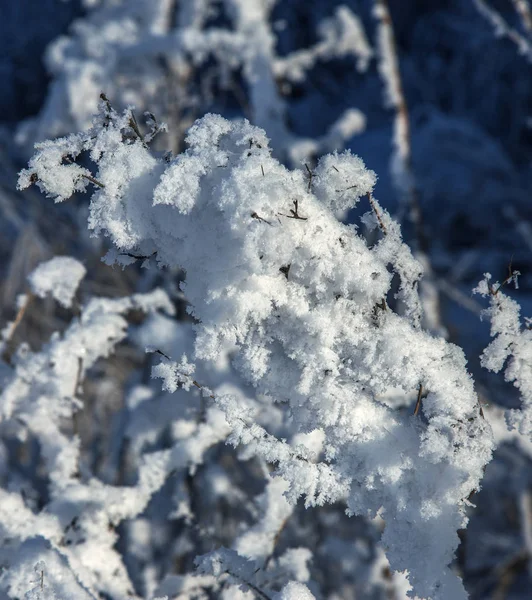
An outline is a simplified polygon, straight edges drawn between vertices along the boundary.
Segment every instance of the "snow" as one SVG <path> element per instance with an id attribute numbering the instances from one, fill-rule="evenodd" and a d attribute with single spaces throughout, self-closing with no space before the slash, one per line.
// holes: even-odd
<path id="1" fill-rule="evenodd" d="M 315 596 L 308 590 L 307 586 L 301 583 L 297 582 L 290 582 L 285 585 L 281 591 L 275 596 L 275 600 L 315 600 Z"/>
<path id="2" fill-rule="evenodd" d="M 91 197 L 89 226 L 95 233 L 108 236 L 120 253 L 155 255 L 158 267 L 183 268 L 187 275 L 182 287 L 196 321 L 194 353 L 178 362 L 163 356 L 153 372 L 167 392 L 202 387 L 193 380 L 194 362 L 216 365 L 220 355 L 230 351 L 236 372 L 269 403 L 287 405 L 299 432 L 322 431 L 323 455 L 316 462 L 308 448 L 279 439 L 255 420 L 259 406 L 230 393 L 203 392 L 226 422 L 224 428 L 209 421 L 196 427 L 196 434 L 176 447 L 171 458 L 161 457 L 160 478 L 170 464 L 200 463 L 203 451 L 219 438 L 246 448 L 247 454 L 274 464 L 275 475 L 284 479 L 286 500 L 292 504 L 303 494 L 307 506 L 343 501 L 351 515 L 383 514 L 386 525 L 382 538 L 392 570 L 408 571 L 413 594 L 436 599 L 467 597 L 460 581 L 448 568 L 458 543 L 456 531 L 467 524 L 465 500 L 478 486 L 494 445 L 489 425 L 482 417 L 462 350 L 421 330 L 422 311 L 416 287 L 423 270 L 403 242 L 399 226 L 372 195 L 376 177 L 360 160 L 348 152 L 322 157 L 314 171 L 289 170 L 273 158 L 265 132 L 244 120 L 231 122 L 211 113 L 196 122 L 187 136 L 188 148 L 169 163 L 155 157 L 141 140 L 123 135 L 130 130 L 131 109 L 120 115 L 104 106 L 104 114 L 87 133 L 56 141 L 57 147 L 88 150 L 98 167 L 95 177 L 101 184 Z M 232 570 L 235 579 L 250 583 L 254 564 L 226 549 L 202 558 L 200 572 L 217 576 Z M 355 226 L 341 224 L 334 214 L 364 201 L 370 214 L 363 218 L 381 237 L 370 247 Z M 391 392 L 404 395 L 406 404 L 421 386 L 423 420 L 391 409 L 379 399 Z M 273 515 L 267 527 L 259 525 L 238 542 L 240 550 L 257 559 L 257 540 L 271 539 Z M 40 146 L 29 167 L 54 163 L 55 146 Z M 394 272 L 399 282 L 396 294 L 400 309 L 395 313 L 386 302 Z M 62 200 L 62 183 L 46 173 L 46 191 Z M 143 470 L 140 487 L 152 490 L 161 484 L 151 482 Z M 21 176 L 21 185 L 27 185 L 28 171 Z"/>
<path id="3" fill-rule="evenodd" d="M 78 261 L 72 257 L 64 256 L 59 256 L 41 264 L 29 275 L 28 279 L 32 292 L 39 297 L 43 298 L 49 294 L 58 302 L 66 308 L 70 308 L 79 285 L 86 273 L 85 267 Z"/>

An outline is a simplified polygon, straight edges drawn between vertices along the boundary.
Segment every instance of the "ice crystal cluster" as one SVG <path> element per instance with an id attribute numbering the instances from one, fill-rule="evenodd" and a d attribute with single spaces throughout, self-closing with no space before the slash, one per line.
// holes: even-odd
<path id="1" fill-rule="evenodd" d="M 168 160 L 151 151 L 130 110 L 118 115 L 105 101 L 90 131 L 41 143 L 20 179 L 20 188 L 35 183 L 57 202 L 90 188 L 89 229 L 113 243 L 104 261 L 125 266 L 140 257 L 157 269 L 182 268 L 187 275 L 182 285 L 194 323 L 194 341 L 187 356 L 171 355 L 151 340 L 160 362 L 153 372 L 168 393 L 200 388 L 207 420 L 182 437 L 178 450 L 146 455 L 138 486 L 146 499 L 172 469 L 200 462 L 204 449 L 224 439 L 241 448 L 246 458 L 254 457 L 274 467 L 266 489 L 262 521 L 239 538 L 234 550 L 220 548 L 198 559 L 198 580 L 229 575 L 250 594 L 268 589 L 269 547 L 298 499 L 311 506 L 342 502 L 349 514 L 381 518 L 386 523 L 381 540 L 392 570 L 406 571 L 413 597 L 452 600 L 466 597 L 460 578 L 449 569 L 459 542 L 457 531 L 466 526 L 468 498 L 477 489 L 492 450 L 492 432 L 483 417 L 461 349 L 424 331 L 417 286 L 423 270 L 402 241 L 399 227 L 371 194 L 377 177 L 349 152 L 323 156 L 313 168 L 287 169 L 274 158 L 265 133 L 244 120 L 231 122 L 211 113 L 196 122 L 188 132 L 186 151 Z M 41 392 L 42 369 L 48 382 L 57 367 L 47 366 L 59 347 L 71 348 L 88 325 L 122 335 L 120 312 L 137 301 L 146 308 L 165 307 L 161 302 L 133 300 L 89 303 L 80 321 L 42 355 L 22 355 L 1 398 L 2 410 L 8 417 L 35 398 L 50 411 L 73 411 L 72 398 L 77 353 L 69 351 L 69 380 Z M 130 493 L 91 482 L 81 485 L 75 478 L 75 443 L 63 441 L 48 424 L 41 436 L 51 462 L 50 476 L 58 495 L 45 515 L 31 517 L 52 549 L 60 539 L 52 508 L 72 494 L 87 495 L 87 524 L 105 511 L 113 523 L 144 509 L 127 503 Z M 223 356 L 229 357 L 242 393 L 208 389 L 195 371 L 216 370 Z M 285 585 L 275 598 L 312 598 L 291 560 L 285 557 Z M 335 215 L 360 204 L 366 211 L 359 226 L 342 224 Z M 83 368 L 95 353 L 108 354 L 110 343 L 93 336 Z M 11 536 L 28 536 L 27 526 L 12 524 Z M 87 565 L 89 553 L 78 560 L 90 572 L 104 567 Z M 39 419 L 26 417 L 25 427 L 41 427 Z"/>

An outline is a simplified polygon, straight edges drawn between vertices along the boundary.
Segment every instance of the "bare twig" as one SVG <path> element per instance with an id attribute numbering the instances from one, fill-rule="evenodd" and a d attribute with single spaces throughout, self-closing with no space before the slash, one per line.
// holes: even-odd
<path id="1" fill-rule="evenodd" d="M 153 257 L 157 254 L 157 251 L 155 251 L 150 255 L 138 255 L 131 253 L 126 252 L 122 253 L 119 254 L 122 256 L 127 256 L 133 258 L 137 260 L 145 260 L 149 259 Z"/>
<path id="2" fill-rule="evenodd" d="M 73 394 L 74 398 L 78 393 L 79 391 L 79 387 L 81 383 L 81 377 L 83 369 L 83 361 L 81 357 L 78 357 L 78 364 L 75 382 L 73 390 Z"/>
<path id="3" fill-rule="evenodd" d="M 371 207 L 377 219 L 379 226 L 381 230 L 385 236 L 387 234 L 387 230 L 377 206 L 372 196 L 371 192 L 368 192 L 367 196 Z"/>
<path id="4" fill-rule="evenodd" d="M 305 163 L 305 167 L 308 173 L 308 186 L 307 191 L 310 192 L 314 175 L 314 174 L 309 167 L 308 164 Z"/>
<path id="5" fill-rule="evenodd" d="M 258 213 L 254 212 L 251 215 L 252 218 L 265 223 L 271 226 L 272 224 L 271 222 L 258 215 Z"/>
<path id="6" fill-rule="evenodd" d="M 298 200 L 296 199 L 297 200 L 293 200 L 294 209 L 290 209 L 290 211 L 291 215 L 287 215 L 282 213 L 278 213 L 278 214 L 287 218 L 288 218 L 305 221 L 307 220 L 307 217 L 303 217 L 299 215 L 298 208 Z"/>
<path id="7" fill-rule="evenodd" d="M 423 390 L 423 386 L 421 383 L 419 386 L 417 400 L 414 412 L 414 416 L 417 416 L 421 406 Z"/>
<path id="8" fill-rule="evenodd" d="M 492 296 L 497 296 L 497 295 L 502 287 L 508 284 L 512 281 L 514 281 L 517 289 L 517 278 L 521 272 L 512 270 L 512 261 L 511 259 L 508 268 L 508 276 L 499 284 L 493 284 L 489 286 L 489 291 Z"/>
<path id="9" fill-rule="evenodd" d="M 82 174 L 82 177 L 86 179 L 95 185 L 99 186 L 101 188 L 105 188 L 105 185 L 96 179 L 92 176 L 84 174 Z"/>
<path id="10" fill-rule="evenodd" d="M 131 116 L 129 120 L 129 127 L 131 128 L 135 135 L 145 148 L 147 148 L 147 145 L 142 134 L 141 133 L 135 116 L 133 112 L 131 112 Z"/>
<path id="11" fill-rule="evenodd" d="M 80 176 L 86 179 L 92 183 L 102 188 L 105 188 L 105 185 L 101 182 L 93 177 L 93 176 L 82 173 Z M 74 164 L 76 162 L 72 158 L 66 155 L 65 157 L 64 155 L 62 160 L 70 164 Z M 37 181 L 38 180 L 36 174 L 34 174 L 35 176 L 35 181 Z"/>

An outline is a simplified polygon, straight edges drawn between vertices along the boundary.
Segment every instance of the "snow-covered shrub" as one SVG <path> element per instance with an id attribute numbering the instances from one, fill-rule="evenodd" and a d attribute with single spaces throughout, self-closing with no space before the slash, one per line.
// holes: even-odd
<path id="1" fill-rule="evenodd" d="M 517 287 L 518 272 L 512 272 L 503 283 L 491 283 L 491 275 L 487 273 L 474 292 L 489 298 L 489 307 L 485 312 L 489 318 L 491 326 L 491 335 L 494 339 L 484 351 L 481 357 L 481 363 L 484 368 L 497 373 L 504 369 L 504 378 L 518 389 L 520 396 L 521 408 L 508 410 L 507 421 L 510 429 L 518 429 L 522 435 L 528 436 L 532 435 L 532 319 L 527 317 L 521 320 L 521 308 L 518 302 L 503 292 L 503 286 L 513 281 Z"/>
<path id="2" fill-rule="evenodd" d="M 176 356 L 154 347 L 161 359 L 153 373 L 167 391 L 197 390 L 208 414 L 223 414 L 223 419 L 203 422 L 196 428 L 194 450 L 201 441 L 204 427 L 210 427 L 209 444 L 218 436 L 241 448 L 241 456 L 275 465 L 273 483 L 292 506 L 302 496 L 307 507 L 342 501 L 350 514 L 383 518 L 385 527 L 382 539 L 392 570 L 407 571 L 414 596 L 438 599 L 466 598 L 461 582 L 448 568 L 459 542 L 456 530 L 465 527 L 469 494 L 477 489 L 492 448 L 491 430 L 483 417 L 460 349 L 423 331 L 417 285 L 423 270 L 402 241 L 398 226 L 371 195 L 376 176 L 349 152 L 324 156 L 314 169 L 288 171 L 272 157 L 266 133 L 244 121 L 231 122 L 209 113 L 189 130 L 186 151 L 169 161 L 151 151 L 130 110 L 119 115 L 104 102 L 91 130 L 41 145 L 18 181 L 23 188 L 35 182 L 48 195 L 61 202 L 71 193 L 92 187 L 88 225 L 95 235 L 106 235 L 115 247 L 104 260 L 123 265 L 142 257 L 160 268 L 181 266 L 187 274 L 182 286 L 195 321 L 193 350 L 188 356 Z M 217 550 L 198 559 L 201 573 L 215 577 L 228 576 L 249 589 L 269 586 L 272 567 L 258 548 L 275 535 L 269 527 L 291 512 L 282 502 L 274 510 L 266 507 L 265 522 L 237 544 L 237 550 Z M 183 430 L 179 453 L 170 451 L 146 462 L 138 485 L 152 485 L 178 464 L 182 469 L 190 434 Z M 215 369 L 222 356 L 230 356 L 243 393 L 209 389 L 195 370 Z M 380 232 L 371 247 L 356 226 L 339 223 L 334 213 L 366 201 L 365 227 Z M 92 172 L 74 161 L 87 153 L 97 168 Z M 303 587 L 285 587 L 280 597 L 304 595 Z M 115 520 L 134 513 L 122 505 Z"/>
<path id="3" fill-rule="evenodd" d="M 23 345 L 10 359 L 10 365 L 3 365 L 0 399 L 2 447 L 7 464 L 3 463 L 2 515 L 0 521 L 3 572 L 0 578 L 0 586 L 13 597 L 21 596 L 30 586 L 34 562 L 44 560 L 52 573 L 46 574 L 46 585 L 51 581 L 59 597 L 91 598 L 100 592 L 119 597 L 130 589 L 129 578 L 119 555 L 113 548 L 117 538 L 114 528 L 122 519 L 138 514 L 164 479 L 163 458 L 156 454 L 141 467 L 138 486 L 130 488 L 108 486 L 92 477 L 80 454 L 79 438 L 75 434 L 75 415 L 82 406 L 79 395 L 84 376 L 100 358 L 107 357 L 126 335 L 127 328 L 126 313 L 135 310 L 147 312 L 162 309 L 172 314 L 173 306 L 162 289 L 121 299 L 91 299 L 62 335 L 54 334 L 47 345 L 36 353 Z M 73 283 L 85 268 L 74 259 L 63 260 L 62 284 Z M 58 287 L 57 258 L 35 270 L 30 280 L 42 283 L 43 272 L 50 274 L 49 283 Z M 65 302 L 64 289 L 58 299 Z"/>
<path id="4" fill-rule="evenodd" d="M 27 121 L 20 130 L 20 139 L 29 143 L 87 128 L 96 110 L 100 92 L 104 91 L 113 103 L 134 104 L 138 109 L 150 109 L 171 124 L 171 148 L 179 150 L 186 129 L 196 117 L 213 108 L 222 111 L 224 101 L 233 113 L 243 114 L 268 132 L 279 155 L 289 160 L 343 148 L 346 140 L 364 129 L 365 119 L 361 112 L 349 106 L 337 120 L 333 118 L 327 133 L 319 139 L 300 139 L 291 132 L 281 89 L 303 80 L 316 63 L 349 58 L 355 71 L 366 71 L 372 52 L 359 19 L 347 6 L 339 5 L 332 15 L 320 23 L 316 43 L 282 56 L 276 51 L 276 37 L 272 16 L 276 0 L 189 0 L 182 2 L 167 0 L 104 0 L 97 3 L 85 1 L 87 14 L 73 23 L 71 35 L 59 37 L 48 49 L 46 63 L 53 82 L 45 104 L 38 117 Z"/>

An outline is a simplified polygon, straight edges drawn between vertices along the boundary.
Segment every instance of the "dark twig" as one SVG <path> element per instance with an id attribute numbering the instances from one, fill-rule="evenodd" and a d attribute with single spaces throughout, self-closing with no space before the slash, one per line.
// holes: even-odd
<path id="1" fill-rule="evenodd" d="M 513 256 L 509 263 L 508 270 L 508 276 L 504 279 L 502 283 L 498 284 L 494 284 L 489 286 L 489 291 L 492 296 L 497 296 L 497 295 L 502 287 L 508 284 L 513 280 L 516 284 L 517 288 L 517 278 L 520 274 L 520 272 L 512 269 Z"/>
<path id="2" fill-rule="evenodd" d="M 145 148 L 147 148 L 147 145 L 141 133 L 135 116 L 133 112 L 131 112 L 131 116 L 129 120 L 129 125 L 131 129 L 132 129 L 136 136 Z"/>
<path id="3" fill-rule="evenodd" d="M 254 211 L 251 215 L 252 218 L 265 223 L 271 226 L 272 224 L 271 222 L 261 217 L 255 212 Z"/>
<path id="4" fill-rule="evenodd" d="M 290 209 L 290 211 L 291 215 L 287 215 L 282 213 L 277 213 L 284 217 L 293 219 L 306 221 L 308 217 L 302 217 L 298 212 L 298 199 L 294 200 L 293 199 L 294 209 Z"/>
<path id="5" fill-rule="evenodd" d="M 421 384 L 420 383 L 418 393 L 417 400 L 414 412 L 414 416 L 417 416 L 421 406 L 423 390 L 423 385 Z"/>
<path id="6" fill-rule="evenodd" d="M 308 165 L 308 164 L 305 163 L 305 167 L 308 173 L 308 186 L 307 191 L 310 192 L 314 174 L 310 169 Z"/>
<path id="7" fill-rule="evenodd" d="M 157 251 L 155 251 L 150 255 L 138 255 L 131 253 L 123 252 L 125 253 L 120 253 L 121 256 L 127 256 L 133 258 L 137 260 L 145 260 L 149 259 L 153 257 L 157 254 Z"/>
<path id="8" fill-rule="evenodd" d="M 379 226 L 381 230 L 385 235 L 387 234 L 387 230 L 377 206 L 371 194 L 371 192 L 368 192 L 367 196 L 371 207 L 377 219 Z"/>
<path id="9" fill-rule="evenodd" d="M 105 188 L 105 184 L 102 183 L 96 179 L 92 176 L 84 174 L 80 175 L 95 185 L 100 187 L 101 188 Z"/>

